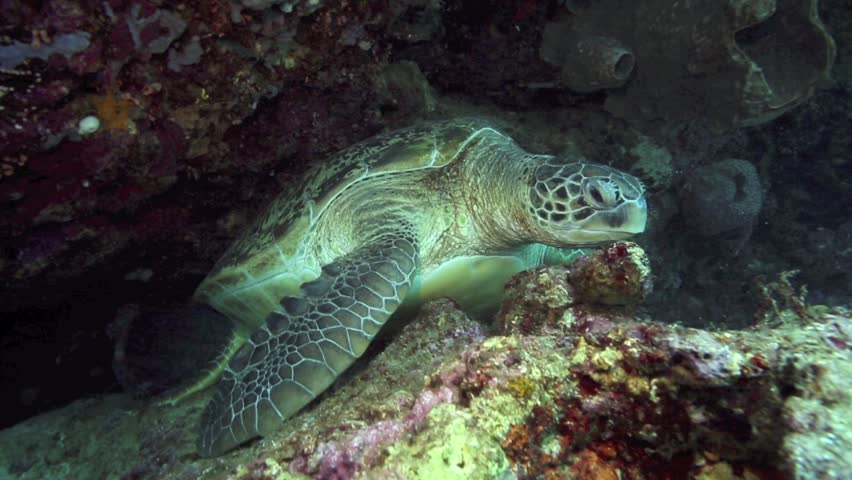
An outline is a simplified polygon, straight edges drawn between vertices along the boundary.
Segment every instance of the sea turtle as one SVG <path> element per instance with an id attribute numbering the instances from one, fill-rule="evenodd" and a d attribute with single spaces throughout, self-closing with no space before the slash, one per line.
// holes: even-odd
<path id="1" fill-rule="evenodd" d="M 215 394 L 203 413 L 198 448 L 203 456 L 219 455 L 248 440 L 271 432 L 331 385 L 364 351 L 388 319 L 398 308 L 442 296 L 454 298 L 464 307 L 476 309 L 499 301 L 503 283 L 513 274 L 532 266 L 562 259 L 566 248 L 623 239 L 644 230 L 647 215 L 643 187 L 636 178 L 604 165 L 590 163 L 581 158 L 530 154 L 485 120 L 459 119 L 424 124 L 376 136 L 342 151 L 331 160 L 311 168 L 294 189 L 283 192 L 230 247 L 195 291 L 194 301 L 214 308 L 202 315 L 224 350 L 196 388 L 210 383 L 222 373 Z"/>

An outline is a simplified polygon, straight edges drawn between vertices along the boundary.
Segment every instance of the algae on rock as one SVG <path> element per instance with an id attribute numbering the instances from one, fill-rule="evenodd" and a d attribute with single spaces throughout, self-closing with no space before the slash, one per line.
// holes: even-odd
<path id="1" fill-rule="evenodd" d="M 370 477 L 375 478 L 470 480 L 488 480 L 499 478 L 510 472 L 510 464 L 498 441 L 493 437 L 479 429 L 473 415 L 454 405 L 445 404 L 434 407 L 427 420 L 427 430 L 418 436 L 415 442 L 401 444 L 391 448 L 384 468 Z"/>

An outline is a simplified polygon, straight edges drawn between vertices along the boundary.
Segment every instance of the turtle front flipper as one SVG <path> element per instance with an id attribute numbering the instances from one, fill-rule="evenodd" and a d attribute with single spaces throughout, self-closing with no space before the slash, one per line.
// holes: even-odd
<path id="1" fill-rule="evenodd" d="M 202 416 L 199 450 L 203 456 L 219 455 L 256 436 L 268 434 L 331 385 L 337 377 L 361 355 L 382 326 L 404 300 L 418 268 L 418 256 L 415 241 L 411 235 L 397 231 L 385 231 L 352 252 L 323 267 L 320 277 L 301 286 L 303 296 L 282 298 L 280 310 L 269 315 L 264 325 L 254 332 L 229 363 L 213 397 Z"/>

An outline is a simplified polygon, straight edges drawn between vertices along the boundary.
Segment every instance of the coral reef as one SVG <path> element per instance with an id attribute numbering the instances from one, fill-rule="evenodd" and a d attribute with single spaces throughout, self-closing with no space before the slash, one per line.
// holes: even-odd
<path id="1" fill-rule="evenodd" d="M 133 405 L 117 395 L 81 402 L 0 432 L 0 472 L 27 478 L 293 479 L 298 478 L 633 478 L 778 478 L 844 479 L 849 467 L 852 360 L 850 317 L 846 310 L 804 306 L 802 311 L 779 309 L 750 330 L 709 331 L 635 319 L 629 307 L 591 303 L 606 296 L 578 297 L 571 293 L 576 279 L 587 276 L 606 291 L 625 280 L 621 275 L 645 264 L 640 250 L 629 244 L 619 244 L 633 253 L 618 256 L 620 268 L 612 268 L 611 259 L 619 250 L 602 249 L 572 265 L 536 269 L 518 274 L 510 283 L 493 337 L 485 338 L 480 327 L 445 299 L 430 303 L 378 354 L 375 346 L 341 384 L 287 422 L 280 432 L 217 459 L 202 459 L 192 452 L 194 427 L 206 394 L 198 395 L 175 407 Z M 92 435 L 109 435 L 111 442 L 88 441 Z"/>
<path id="2" fill-rule="evenodd" d="M 710 2 L 696 2 L 607 0 L 602 2 L 568 1 L 569 16 L 548 26 L 549 31 L 560 32 L 561 43 L 579 34 L 617 39 L 636 54 L 636 76 L 624 88 L 607 97 L 606 109 L 646 130 L 699 118 L 711 121 L 718 128 L 761 124 L 777 117 L 811 96 L 817 83 L 826 78 L 835 56 L 835 44 L 818 17 L 818 0 L 798 2 L 794 0 Z M 546 44 L 557 43 L 545 35 Z"/>
<path id="3" fill-rule="evenodd" d="M 497 330 L 522 334 L 528 334 L 537 329 L 541 323 L 554 320 L 539 314 L 548 313 L 558 306 L 581 304 L 598 304 L 614 306 L 635 306 L 641 303 L 652 290 L 652 280 L 649 263 L 644 251 L 637 244 L 630 242 L 618 242 L 587 255 L 580 257 L 568 265 L 547 265 L 535 268 L 536 282 L 529 282 L 527 276 L 517 276 L 507 283 L 504 301 L 496 320 Z M 526 298 L 535 303 L 525 303 Z"/>
<path id="4" fill-rule="evenodd" d="M 237 3 L 241 6 L 249 9 L 261 11 L 269 9 L 271 7 L 276 7 L 286 13 L 296 13 L 300 16 L 308 15 L 322 6 L 322 0 L 309 0 L 305 1 L 297 0 L 293 1 L 285 0 L 239 0 Z"/>
<path id="5" fill-rule="evenodd" d="M 246 10 L 219 2 L 174 7 L 156 2 L 77 3 L 70 0 L 30 9 L 21 2 L 10 2 L 3 11 L 17 23 L 6 26 L 0 44 L 0 109 L 0 156 L 3 160 L 0 190 L 6 212 L 0 223 L 9 234 L 3 245 L 10 253 L 0 267 L 4 277 L 17 280 L 7 291 L 11 303 L 37 302 L 25 294 L 33 283 L 77 277 L 88 265 L 102 265 L 134 244 L 170 239 L 190 245 L 205 244 L 198 257 L 215 256 L 233 233 L 207 223 L 233 207 L 232 191 L 246 191 L 243 201 L 255 205 L 281 188 L 275 172 L 299 171 L 311 158 L 323 156 L 381 129 L 385 122 L 409 123 L 420 107 L 401 97 L 395 115 L 382 120 L 380 108 L 407 93 L 396 87 L 412 75 L 401 71 L 385 74 L 391 84 L 375 82 L 388 65 L 385 38 L 370 33 L 387 27 L 395 19 L 364 4 L 343 4 L 328 8 L 321 2 L 243 2 Z M 57 225 L 86 233 L 55 236 L 56 249 L 38 249 L 35 230 L 44 225 L 56 230 Z M 122 263 L 159 263 L 143 248 Z M 361 92 L 348 102 L 338 100 L 348 90 Z M 429 96 L 420 78 L 421 103 Z M 168 269 L 167 265 L 145 265 L 155 271 Z M 307 15 L 315 16 L 315 22 L 299 23 Z M 158 202 L 168 191 L 176 198 Z"/>
<path id="6" fill-rule="evenodd" d="M 735 130 L 719 135 L 701 121 L 686 123 L 657 141 L 671 153 L 673 188 L 660 191 L 638 166 L 634 170 L 646 183 L 651 191 L 648 235 L 638 241 L 647 249 L 656 269 L 655 291 L 646 306 L 656 319 L 678 321 L 693 326 L 743 327 L 750 324 L 754 313 L 754 277 L 774 278 L 781 272 L 793 269 L 802 270 L 796 280 L 808 284 L 811 302 L 847 306 L 852 284 L 852 256 L 844 244 L 849 228 L 845 213 L 834 200 L 848 196 L 847 182 L 833 180 L 848 177 L 850 164 L 835 153 L 848 150 L 846 144 L 852 123 L 846 113 L 851 106 L 848 90 L 838 87 L 844 80 L 835 73 L 836 86 L 817 93 L 812 100 L 774 121 L 761 127 Z M 733 256 L 744 237 L 720 235 L 708 238 L 697 233 L 676 192 L 696 170 L 723 158 L 746 158 L 758 172 L 763 199 L 761 209 L 755 220 L 750 237 Z M 842 21 L 844 16 L 823 14 L 831 21 Z M 841 29 L 833 27 L 838 36 L 838 45 L 842 46 L 840 33 Z"/>
<path id="7" fill-rule="evenodd" d="M 526 0 L 514 1 L 487 0 L 479 2 L 421 0 L 417 2 L 400 2 L 408 5 L 397 23 L 404 28 L 394 58 L 417 62 L 429 81 L 439 91 L 490 102 L 515 108 L 532 107 L 542 94 L 553 90 L 556 84 L 554 72 L 555 68 L 540 59 L 541 31 L 551 11 L 551 4 Z"/>

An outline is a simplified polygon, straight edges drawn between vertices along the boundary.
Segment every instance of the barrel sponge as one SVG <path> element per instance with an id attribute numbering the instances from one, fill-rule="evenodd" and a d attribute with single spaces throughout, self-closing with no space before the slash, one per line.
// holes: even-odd
<path id="1" fill-rule="evenodd" d="M 584 93 L 620 87 L 628 81 L 634 69 L 635 57 L 631 49 L 613 37 L 583 33 L 573 30 L 571 25 L 566 23 L 552 22 L 545 26 L 539 53 L 540 57 L 545 61 L 561 68 L 561 80 L 568 88 L 577 92 Z"/>
<path id="2" fill-rule="evenodd" d="M 727 159 L 710 165 L 697 168 L 687 178 L 679 193 L 683 214 L 689 224 L 701 235 L 711 236 L 730 231 L 745 228 L 749 230 L 760 210 L 762 202 L 761 184 L 754 166 L 745 160 L 735 159 Z"/>
<path id="3" fill-rule="evenodd" d="M 562 0 L 554 25 L 545 26 L 540 54 L 546 62 L 554 60 L 562 67 L 562 79 L 566 81 L 592 73 L 610 72 L 625 79 L 634 58 L 636 65 L 624 86 L 609 91 L 603 106 L 607 111 L 630 122 L 634 127 L 649 134 L 701 118 L 714 130 L 764 124 L 810 98 L 818 86 L 830 77 L 830 70 L 835 58 L 836 46 L 828 30 L 819 17 L 819 0 L 721 0 L 717 1 L 649 0 Z M 617 56 L 620 50 L 599 41 L 605 38 L 616 39 L 631 52 Z M 587 40 L 581 46 L 568 41 L 572 32 Z M 551 57 L 550 51 L 570 53 L 563 57 Z"/>

